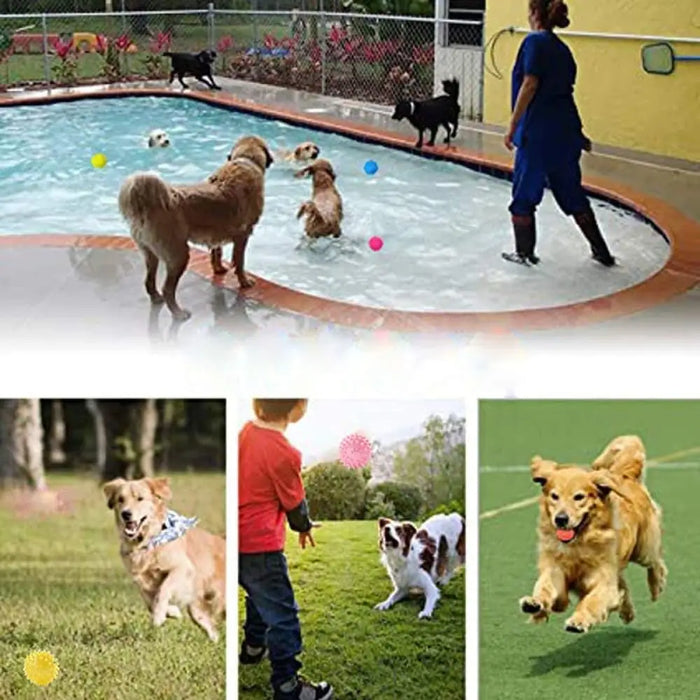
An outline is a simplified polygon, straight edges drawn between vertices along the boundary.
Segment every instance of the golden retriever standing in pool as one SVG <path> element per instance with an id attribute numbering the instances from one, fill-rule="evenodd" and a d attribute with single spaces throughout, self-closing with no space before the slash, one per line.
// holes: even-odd
<path id="1" fill-rule="evenodd" d="M 177 285 L 188 264 L 190 242 L 206 245 L 212 249 L 212 265 L 216 273 L 222 272 L 220 245 L 233 243 L 232 263 L 241 288 L 251 287 L 254 283 L 245 273 L 245 251 L 248 239 L 262 214 L 264 205 L 264 176 L 273 159 L 264 141 L 254 135 L 237 140 L 226 164 L 205 182 L 194 185 L 170 185 L 154 173 L 136 173 L 125 180 L 119 194 L 119 209 L 130 225 L 132 236 L 146 259 L 146 290 L 153 304 L 165 302 L 176 320 L 186 320 L 191 315 L 176 302 Z M 161 295 L 156 288 L 156 276 L 159 261 L 163 261 L 167 269 L 167 276 Z"/>
<path id="2" fill-rule="evenodd" d="M 661 511 L 641 481 L 645 459 L 644 449 L 640 438 L 626 436 L 612 441 L 596 460 L 592 471 L 534 457 L 531 464 L 532 479 L 542 486 L 538 529 L 539 547 L 538 567 L 539 575 L 532 594 L 520 599 L 520 607 L 535 623 L 547 620 L 551 612 L 564 612 L 568 607 L 570 593 L 576 593 L 579 601 L 572 616 L 565 623 L 567 632 L 586 633 L 593 625 L 606 621 L 611 611 L 617 610 L 623 622 L 630 623 L 635 614 L 628 587 L 623 575 L 628 562 L 633 562 L 645 567 L 652 601 L 656 601 L 666 585 L 667 569 L 663 559 L 661 540 Z"/>
<path id="3" fill-rule="evenodd" d="M 171 492 L 168 478 L 163 478 L 128 481 L 120 478 L 104 484 L 103 488 L 108 507 L 114 511 L 115 521 L 121 544 L 120 552 L 123 563 L 137 586 L 152 616 L 154 626 L 161 626 L 168 617 L 181 618 L 181 608 L 186 608 L 194 622 L 201 627 L 214 643 L 219 639 L 215 621 L 220 617 L 225 617 L 225 540 L 196 526 L 196 518 L 184 518 L 167 507 Z"/>
<path id="4" fill-rule="evenodd" d="M 296 173 L 295 177 L 299 178 L 308 176 L 312 176 L 312 199 L 303 203 L 297 212 L 297 219 L 306 216 L 305 225 L 305 232 L 308 237 L 313 238 L 332 236 L 338 238 L 341 234 L 341 223 L 343 215 L 342 199 L 335 186 L 336 175 L 330 162 L 324 159 L 320 159 Z"/>

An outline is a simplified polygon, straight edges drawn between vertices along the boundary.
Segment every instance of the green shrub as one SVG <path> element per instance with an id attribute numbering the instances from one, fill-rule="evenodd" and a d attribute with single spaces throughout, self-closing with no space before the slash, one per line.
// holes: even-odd
<path id="1" fill-rule="evenodd" d="M 316 465 L 305 472 L 303 478 L 311 518 L 316 520 L 342 520 L 355 519 L 361 517 L 365 501 L 365 484 L 364 479 L 360 471 L 343 466 L 339 461 L 329 463 L 323 463 Z"/>
<path id="2" fill-rule="evenodd" d="M 387 481 L 376 485 L 368 489 L 368 494 L 367 503 L 370 503 L 375 494 L 382 494 L 385 504 L 393 506 L 394 516 L 386 515 L 386 517 L 394 517 L 400 520 L 415 520 L 419 517 L 423 504 L 423 500 L 420 491 L 417 487 L 404 483 L 391 481 Z"/>
<path id="3" fill-rule="evenodd" d="M 388 501 L 383 493 L 379 491 L 368 491 L 367 500 L 365 506 L 365 510 L 364 519 L 369 520 L 379 519 L 381 517 L 386 517 L 392 519 L 397 519 L 395 507 L 391 501 Z"/>
<path id="4" fill-rule="evenodd" d="M 460 514 L 464 517 L 465 515 L 465 505 L 463 501 L 453 500 L 450 502 L 438 505 L 437 507 L 424 514 L 423 520 L 437 514 L 443 514 L 447 515 L 451 513 L 456 512 Z"/>

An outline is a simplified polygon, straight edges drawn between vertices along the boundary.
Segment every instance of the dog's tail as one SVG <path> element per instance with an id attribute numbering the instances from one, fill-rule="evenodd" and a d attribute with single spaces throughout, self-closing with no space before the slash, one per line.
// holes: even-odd
<path id="1" fill-rule="evenodd" d="M 459 96 L 459 81 L 455 78 L 451 79 L 447 79 L 442 81 L 443 91 L 457 103 Z"/>
<path id="2" fill-rule="evenodd" d="M 644 445 L 641 439 L 635 435 L 625 435 L 614 438 L 592 464 L 594 470 L 605 469 L 622 477 L 643 482 L 644 478 L 644 469 L 646 462 L 646 454 Z"/>
<path id="3" fill-rule="evenodd" d="M 165 211 L 171 208 L 172 202 L 172 188 L 155 173 L 145 172 L 134 174 L 128 177 L 121 186 L 118 199 L 119 210 L 124 218 L 132 224 L 145 224 L 154 213 Z"/>

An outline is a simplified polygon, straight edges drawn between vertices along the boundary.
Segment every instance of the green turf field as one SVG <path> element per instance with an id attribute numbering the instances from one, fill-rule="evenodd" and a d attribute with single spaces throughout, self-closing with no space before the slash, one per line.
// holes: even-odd
<path id="1" fill-rule="evenodd" d="M 484 699 L 533 698 L 619 699 L 624 698 L 695 698 L 699 696 L 697 662 L 700 651 L 700 608 L 696 603 L 700 566 L 700 402 L 668 401 L 482 401 L 480 405 L 480 509 L 483 516 L 480 524 L 480 689 Z M 554 615 L 547 625 L 528 625 L 518 607 L 518 598 L 530 594 L 536 577 L 536 505 L 493 514 L 497 508 L 536 496 L 540 490 L 530 479 L 527 466 L 533 453 L 557 460 L 583 463 L 592 461 L 613 436 L 630 432 L 639 434 L 646 443 L 648 460 L 659 464 L 648 469 L 647 485 L 664 512 L 664 547 L 670 585 L 657 603 L 650 603 L 644 570 L 632 563 L 627 575 L 638 617 L 625 627 L 615 613 L 605 624 L 580 637 L 563 631 L 566 614 Z"/>
<path id="2" fill-rule="evenodd" d="M 387 612 L 374 611 L 372 606 L 385 599 L 391 590 L 389 578 L 380 563 L 377 547 L 377 524 L 373 521 L 327 522 L 316 533 L 316 549 L 300 550 L 295 533 L 289 533 L 286 549 L 292 581 L 299 606 L 305 651 L 301 658 L 304 665 L 301 673 L 313 680 L 327 680 L 335 687 L 335 700 L 461 700 L 464 696 L 464 575 L 460 572 L 446 587 L 431 620 L 419 620 L 417 616 L 423 600 L 414 599 L 402 602 Z M 270 697 L 269 684 L 269 663 L 265 662 L 259 667 L 241 667 L 239 679 L 241 700 L 256 700 Z M 244 597 L 240 595 L 242 615 Z"/>
<path id="3" fill-rule="evenodd" d="M 153 627 L 140 595 L 122 565 L 112 512 L 107 509 L 102 493 L 93 478 L 48 478 L 50 488 L 61 491 L 71 507 L 69 513 L 29 519 L 17 517 L 4 498 L 0 502 L 0 698 L 27 699 L 39 698 L 109 700 L 192 698 L 213 699 L 225 697 L 225 634 L 216 646 L 189 619 L 169 620 L 160 630 Z M 173 508 L 187 515 L 198 515 L 203 526 L 215 532 L 224 532 L 224 475 L 173 476 Z M 61 671 L 57 679 L 45 689 L 31 685 L 23 675 L 24 657 L 33 650 L 48 650 L 56 657 Z"/>

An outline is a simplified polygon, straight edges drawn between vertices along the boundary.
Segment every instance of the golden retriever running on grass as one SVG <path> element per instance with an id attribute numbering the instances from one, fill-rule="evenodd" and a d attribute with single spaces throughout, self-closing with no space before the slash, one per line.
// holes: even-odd
<path id="1" fill-rule="evenodd" d="M 225 540 L 196 526 L 196 518 L 185 518 L 167 508 L 167 501 L 172 497 L 168 478 L 144 479 L 129 481 L 120 478 L 104 484 L 103 489 L 109 508 L 113 510 L 121 544 L 120 552 L 123 563 L 137 586 L 151 614 L 154 626 L 162 626 L 167 617 L 178 618 L 182 617 L 181 608 L 186 608 L 194 622 L 202 628 L 213 642 L 218 641 L 217 618 L 225 616 Z"/>
<path id="2" fill-rule="evenodd" d="M 623 572 L 630 561 L 645 567 L 652 601 L 656 601 L 666 585 L 667 569 L 662 556 L 661 535 L 661 511 L 642 482 L 645 454 L 643 443 L 637 436 L 621 436 L 612 441 L 595 461 L 591 471 L 534 457 L 530 466 L 533 480 L 542 486 L 538 527 L 539 549 L 538 565 L 539 575 L 531 596 L 521 597 L 520 608 L 535 622 L 547 621 L 551 612 L 564 612 L 568 607 L 570 593 L 576 593 L 579 601 L 573 614 L 566 622 L 565 630 L 575 633 L 587 632 L 593 625 L 606 621 L 610 613 L 617 610 L 623 622 L 628 623 L 634 619 L 635 613 Z"/>

